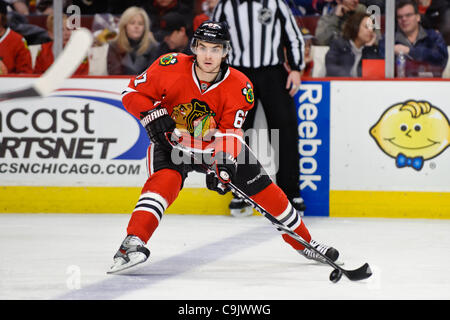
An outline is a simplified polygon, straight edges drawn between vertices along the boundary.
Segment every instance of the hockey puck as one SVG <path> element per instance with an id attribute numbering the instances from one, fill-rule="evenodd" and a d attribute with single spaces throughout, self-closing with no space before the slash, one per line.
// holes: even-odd
<path id="1" fill-rule="evenodd" d="M 334 283 L 338 282 L 341 279 L 342 275 L 342 271 L 341 271 L 338 269 L 334 269 L 330 275 L 330 281 L 332 281 Z"/>

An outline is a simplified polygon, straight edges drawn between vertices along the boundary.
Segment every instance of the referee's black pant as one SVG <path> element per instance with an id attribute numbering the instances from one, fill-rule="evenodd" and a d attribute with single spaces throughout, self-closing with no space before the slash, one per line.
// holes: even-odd
<path id="1" fill-rule="evenodd" d="M 293 98 L 289 94 L 288 90 L 285 89 L 288 73 L 282 65 L 257 68 L 250 68 L 234 67 L 246 75 L 253 84 L 254 88 L 255 102 L 255 107 L 249 111 L 243 126 L 243 131 L 253 127 L 257 105 L 257 101 L 260 101 L 263 107 L 267 122 L 268 129 L 279 129 L 279 144 L 278 148 L 274 148 L 278 155 L 279 161 L 276 176 L 276 183 L 282 189 L 289 199 L 300 196 L 299 185 L 299 173 L 298 131 L 297 114 Z"/>

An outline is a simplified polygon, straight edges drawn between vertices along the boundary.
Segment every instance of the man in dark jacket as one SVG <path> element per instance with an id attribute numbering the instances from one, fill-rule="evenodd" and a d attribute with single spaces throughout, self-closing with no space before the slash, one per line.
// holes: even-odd
<path id="1" fill-rule="evenodd" d="M 157 59 L 162 55 L 173 52 L 180 52 L 189 55 L 193 54 L 190 49 L 190 39 L 187 33 L 187 26 L 182 15 L 176 12 L 169 12 L 161 18 L 160 23 L 161 25 L 159 30 L 154 34 L 156 39 L 159 41 L 159 45 L 153 49 L 150 57 L 149 64 L 153 63 Z"/>
<path id="2" fill-rule="evenodd" d="M 447 46 L 441 34 L 431 29 L 425 29 L 420 24 L 420 16 L 416 2 L 412 0 L 402 0 L 397 3 L 396 14 L 398 30 L 395 35 L 395 45 L 394 49 L 396 57 L 402 52 L 406 57 L 406 77 L 421 77 L 426 76 L 441 77 L 448 60 L 448 55 Z M 385 44 L 384 39 L 380 43 L 380 53 L 384 58 L 385 50 Z"/>

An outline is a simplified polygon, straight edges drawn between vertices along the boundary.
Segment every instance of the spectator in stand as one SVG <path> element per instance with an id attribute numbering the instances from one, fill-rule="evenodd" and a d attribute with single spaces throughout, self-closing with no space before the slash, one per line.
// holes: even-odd
<path id="1" fill-rule="evenodd" d="M 157 45 L 156 41 L 150 31 L 150 21 L 148 16 L 144 9 L 136 7 L 129 7 L 122 15 L 119 22 L 119 32 L 116 40 L 110 41 L 107 57 L 107 66 L 108 74 L 113 75 L 136 75 L 142 73 L 150 65 L 151 61 L 152 51 L 156 49 Z"/>
<path id="2" fill-rule="evenodd" d="M 7 24 L 7 5 L 4 1 L 0 0 L 0 74 L 11 74 L 32 73 L 32 64 L 31 55 L 25 39 L 19 34 L 10 29 Z"/>
<path id="3" fill-rule="evenodd" d="M 312 3 L 312 5 L 316 12 L 320 15 L 327 15 L 332 14 L 333 11 L 336 5 L 337 5 L 336 0 L 313 0 Z"/>
<path id="4" fill-rule="evenodd" d="M 3 0 L 6 2 L 10 4 L 15 11 L 22 15 L 28 15 L 29 13 L 29 9 L 25 0 Z"/>
<path id="5" fill-rule="evenodd" d="M 35 6 L 36 10 L 36 14 L 45 15 L 47 15 L 48 16 L 53 14 L 53 0 L 36 0 L 36 4 Z M 66 4 L 68 0 L 64 0 L 64 4 Z"/>
<path id="6" fill-rule="evenodd" d="M 290 1 L 286 1 L 295 16 L 311 16 L 319 14 L 316 8 L 318 2 L 323 2 L 323 0 L 320 1 L 316 0 L 288 0 Z"/>
<path id="7" fill-rule="evenodd" d="M 441 33 L 447 45 L 450 45 L 450 0 L 418 0 L 418 8 L 421 15 L 421 22 L 422 26 L 426 29 L 433 29 Z"/>
<path id="8" fill-rule="evenodd" d="M 151 31 L 156 35 L 161 25 L 161 18 L 165 15 L 170 12 L 175 12 L 179 13 L 186 26 L 187 32 L 190 36 L 192 32 L 192 23 L 194 15 L 193 8 L 182 3 L 182 1 L 176 0 L 153 0 L 148 3 L 145 8 L 150 18 L 151 22 Z M 160 42 L 164 39 L 155 39 Z"/>
<path id="9" fill-rule="evenodd" d="M 21 35 L 26 41 L 28 45 L 38 45 L 51 40 L 46 29 L 34 24 L 29 23 L 27 16 L 30 11 L 25 0 L 3 0 L 9 4 L 10 9 L 7 14 L 8 26 L 17 33 Z"/>
<path id="10" fill-rule="evenodd" d="M 312 50 L 312 46 L 315 42 L 315 38 L 311 33 L 309 29 L 305 28 L 301 28 L 301 32 L 305 43 L 305 49 L 304 54 L 305 64 L 305 68 L 301 71 L 301 75 L 307 77 L 311 77 L 312 75 L 313 63 L 313 58 L 311 50 Z"/>
<path id="11" fill-rule="evenodd" d="M 190 40 L 187 31 L 186 24 L 181 15 L 176 12 L 171 12 L 162 17 L 160 21 L 161 25 L 156 35 L 157 38 L 162 39 L 155 51 L 154 49 L 153 55 L 151 61 L 152 62 L 164 54 L 172 52 L 179 52 L 187 54 L 192 55 L 190 48 Z"/>
<path id="12" fill-rule="evenodd" d="M 335 6 L 337 5 L 336 0 L 312 0 L 312 5 L 313 7 L 319 14 L 324 15 L 329 14 L 333 12 Z M 377 6 L 380 10 L 380 13 L 383 14 L 385 13 L 385 4 L 386 0 L 359 0 L 359 3 L 363 5 L 368 8 L 373 5 Z M 307 1 L 305 0 L 300 0 L 303 1 Z M 370 13 L 372 12 L 367 12 Z"/>
<path id="13" fill-rule="evenodd" d="M 41 74 L 45 72 L 54 62 L 53 48 L 53 41 L 42 43 L 41 48 L 37 54 L 36 59 L 34 71 L 35 74 Z M 67 27 L 67 16 L 63 15 L 63 47 L 66 45 L 70 38 L 73 31 Z M 87 56 L 86 59 L 82 62 L 78 68 L 74 73 L 74 75 L 88 75 L 89 71 L 89 62 Z M 53 15 L 48 15 L 46 23 L 47 29 L 51 38 L 54 39 L 53 26 L 53 22 L 54 20 Z"/>
<path id="14" fill-rule="evenodd" d="M 335 38 L 341 35 L 342 26 L 347 19 L 352 13 L 357 12 L 366 12 L 366 7 L 358 2 L 360 0 L 336 0 L 336 5 L 333 10 L 332 14 L 323 15 L 318 21 L 315 33 L 318 45 L 330 45 L 331 41 Z"/>
<path id="15" fill-rule="evenodd" d="M 440 33 L 432 29 L 425 29 L 420 25 L 421 18 L 416 1 L 412 0 L 399 0 L 396 6 L 396 16 L 398 28 L 395 34 L 395 44 L 394 49 L 396 57 L 402 52 L 406 57 L 406 77 L 441 77 L 448 60 L 448 55 L 447 46 L 443 38 Z M 385 42 L 383 38 L 380 42 L 380 54 L 384 58 L 385 46 Z"/>
<path id="16" fill-rule="evenodd" d="M 375 46 L 376 34 L 374 31 L 374 26 L 369 14 L 362 12 L 356 12 L 348 18 L 343 27 L 342 36 L 335 38 L 332 42 L 325 58 L 326 72 L 326 76 L 341 77 L 362 77 L 362 59 L 378 59 L 379 55 L 377 46 Z"/>
<path id="17" fill-rule="evenodd" d="M 421 18 L 422 26 L 427 29 L 433 29 L 441 31 L 445 24 L 450 23 L 450 21 L 446 21 L 446 14 L 449 9 L 449 0 L 417 0 L 419 13 L 421 14 Z"/>
<path id="18" fill-rule="evenodd" d="M 380 14 L 385 14 L 385 4 L 386 0 L 360 0 L 360 4 L 362 4 L 366 6 L 369 9 L 370 6 L 377 6 L 380 10 Z M 371 14 L 374 12 L 367 12 Z"/>
<path id="19" fill-rule="evenodd" d="M 209 20 L 211 20 L 215 7 L 216 7 L 219 0 L 204 0 L 202 3 L 202 10 L 203 12 L 195 16 L 193 22 L 193 31 L 194 31 L 200 26 L 202 22 Z"/>

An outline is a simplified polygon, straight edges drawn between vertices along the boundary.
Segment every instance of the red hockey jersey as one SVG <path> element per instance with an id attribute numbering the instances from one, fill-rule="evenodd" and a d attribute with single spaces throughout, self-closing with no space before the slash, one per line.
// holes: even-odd
<path id="1" fill-rule="evenodd" d="M 223 134 L 216 135 L 214 148 L 216 151 L 223 150 L 236 156 L 240 150 L 231 151 L 229 140 L 236 138 L 236 134 L 242 135 L 241 128 L 248 112 L 254 105 L 253 87 L 249 79 L 243 74 L 237 70 L 229 67 L 220 81 L 211 84 L 203 83 L 197 78 L 194 68 L 194 57 L 179 53 L 170 53 L 162 56 L 153 63 L 145 72 L 131 80 L 123 95 L 122 101 L 126 109 L 137 118 L 140 119 L 141 113 L 152 109 L 159 104 L 166 108 L 179 129 L 187 131 L 196 139 L 204 139 L 209 129 L 216 129 Z"/>
<path id="2" fill-rule="evenodd" d="M 53 41 L 49 42 L 43 43 L 36 57 L 34 72 L 36 74 L 41 74 L 45 72 L 54 62 L 53 47 Z M 88 75 L 89 71 L 89 62 L 87 56 L 81 63 L 73 75 Z"/>
<path id="3" fill-rule="evenodd" d="M 5 33 L 0 39 L 0 58 L 3 62 L 7 68 L 7 72 L 10 74 L 31 73 L 33 72 L 32 68 L 32 64 L 31 55 L 25 40 L 21 35 L 15 32 L 9 28 L 7 28 Z"/>

